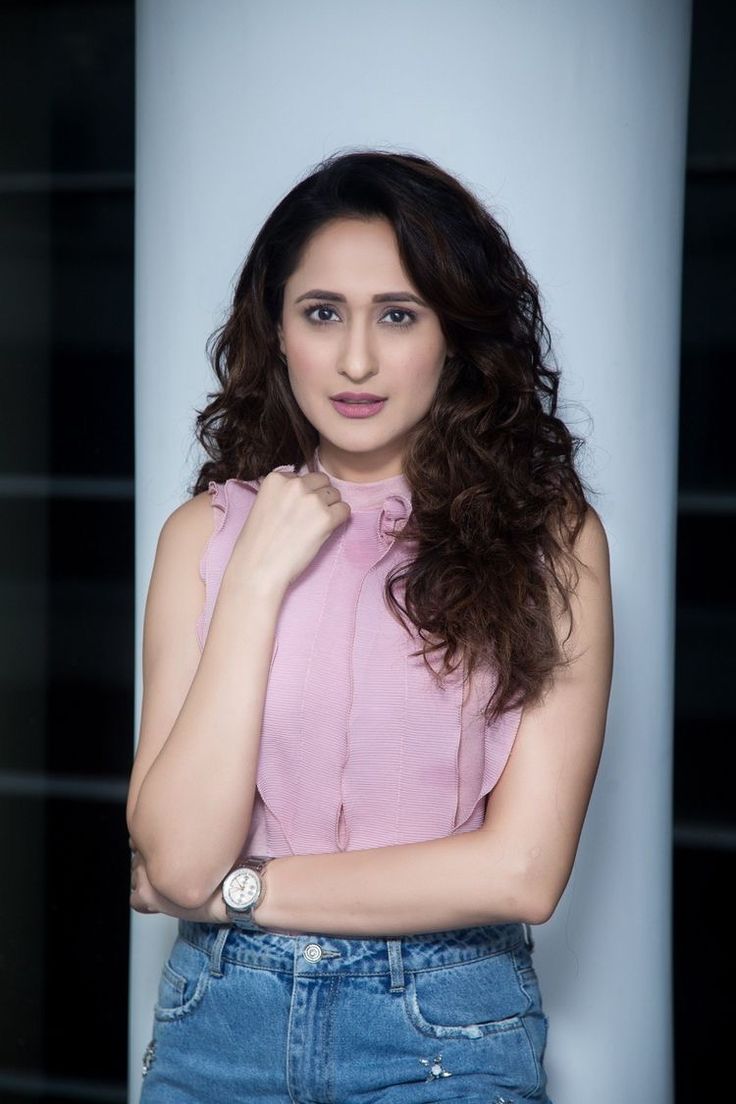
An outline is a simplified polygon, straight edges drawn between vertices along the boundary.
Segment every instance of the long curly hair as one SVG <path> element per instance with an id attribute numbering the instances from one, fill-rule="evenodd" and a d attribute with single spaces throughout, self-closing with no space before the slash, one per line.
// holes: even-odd
<path id="1" fill-rule="evenodd" d="M 430 411 L 408 434 L 401 467 L 412 491 L 412 512 L 395 540 L 412 543 L 411 556 L 387 577 L 384 597 L 393 615 L 423 642 L 419 654 L 440 680 L 463 662 L 468 680 L 479 663 L 497 668 L 494 690 L 484 709 L 488 722 L 510 708 L 540 700 L 556 668 L 570 662 L 557 639 L 556 617 L 566 613 L 572 633 L 571 592 L 579 579 L 573 546 L 587 510 L 589 489 L 576 470 L 576 455 L 583 442 L 557 416 L 560 371 L 552 359 L 550 332 L 542 318 L 539 290 L 502 228 L 471 190 L 431 160 L 414 154 L 372 149 L 333 154 L 319 163 L 275 207 L 256 236 L 237 279 L 227 319 L 207 338 L 207 354 L 220 386 L 196 414 L 195 435 L 208 456 L 190 489 L 192 496 L 206 489 L 210 480 L 259 479 L 279 464 L 314 469 L 313 457 L 320 438 L 295 401 L 277 338 L 285 285 L 312 234 L 330 220 L 342 217 L 387 219 L 394 228 L 401 261 L 419 293 L 435 311 L 452 354 L 444 364 Z M 439 672 L 427 660 L 435 651 L 443 651 Z"/>

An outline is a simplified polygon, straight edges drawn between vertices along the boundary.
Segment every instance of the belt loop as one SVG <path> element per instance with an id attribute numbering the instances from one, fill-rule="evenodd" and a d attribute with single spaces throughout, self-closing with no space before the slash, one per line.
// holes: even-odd
<path id="1" fill-rule="evenodd" d="M 523 924 L 525 935 L 525 941 L 528 948 L 530 952 L 534 950 L 535 944 L 532 932 L 531 927 L 526 921 Z"/>
<path id="2" fill-rule="evenodd" d="M 402 942 L 400 938 L 386 940 L 390 970 L 390 992 L 399 992 L 403 990 L 405 986 L 402 953 Z"/>
<path id="3" fill-rule="evenodd" d="M 230 925 L 221 925 L 214 938 L 210 951 L 210 974 L 214 977 L 222 977 L 221 958 L 224 945 L 229 934 L 232 929 Z"/>

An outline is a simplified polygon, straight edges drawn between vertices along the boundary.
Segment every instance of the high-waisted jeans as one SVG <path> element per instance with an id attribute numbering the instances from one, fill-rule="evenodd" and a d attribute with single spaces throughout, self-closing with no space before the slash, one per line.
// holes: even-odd
<path id="1" fill-rule="evenodd" d="M 547 1024 L 532 958 L 533 943 L 529 926 L 516 922 L 389 938 L 346 938 L 329 935 L 245 931 L 232 926 L 179 920 L 178 935 L 161 972 L 151 1040 L 144 1053 L 141 1104 L 244 1104 L 255 1100 L 271 1104 L 428 1104 L 440 1101 L 486 1104 L 553 1103 L 547 1094 L 544 1064 Z"/>

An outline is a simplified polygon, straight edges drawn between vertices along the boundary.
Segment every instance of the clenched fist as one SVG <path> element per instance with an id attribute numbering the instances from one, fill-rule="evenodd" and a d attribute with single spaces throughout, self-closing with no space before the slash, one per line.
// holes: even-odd
<path id="1" fill-rule="evenodd" d="M 273 471 L 263 478 L 255 501 L 236 542 L 232 559 L 241 563 L 245 560 L 249 568 L 269 577 L 277 584 L 286 587 L 296 579 L 313 559 L 330 534 L 350 517 L 350 508 L 325 472 L 316 472 L 303 475 Z"/>

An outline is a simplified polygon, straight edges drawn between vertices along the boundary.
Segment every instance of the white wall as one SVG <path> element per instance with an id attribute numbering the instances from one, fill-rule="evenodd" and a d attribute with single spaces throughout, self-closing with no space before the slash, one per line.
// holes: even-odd
<path id="1" fill-rule="evenodd" d="M 198 457 L 191 433 L 194 410 L 211 384 L 203 343 L 226 307 L 232 278 L 267 212 L 309 167 L 332 151 L 372 145 L 426 154 L 462 178 L 490 205 L 541 286 L 563 376 L 572 427 L 590 438 L 585 470 L 602 492 L 595 502 L 609 534 L 615 601 L 616 661 L 605 752 L 572 879 L 552 921 L 536 930 L 536 962 L 551 1023 L 547 1063 L 554 1104 L 619 1104 L 622 1099 L 668 1104 L 672 1100 L 670 936 L 671 744 L 673 709 L 674 568 L 680 271 L 690 16 L 689 0 L 606 0 L 410 2 L 375 0 L 369 6 L 334 2 L 259 4 L 233 0 L 138 0 L 137 22 L 136 309 L 137 635 L 139 654 L 144 603 L 158 531 L 167 513 L 181 502 Z M 162 954 L 175 936 L 175 920 L 132 914 L 130 1100 L 137 1100 L 140 1068 Z"/>

